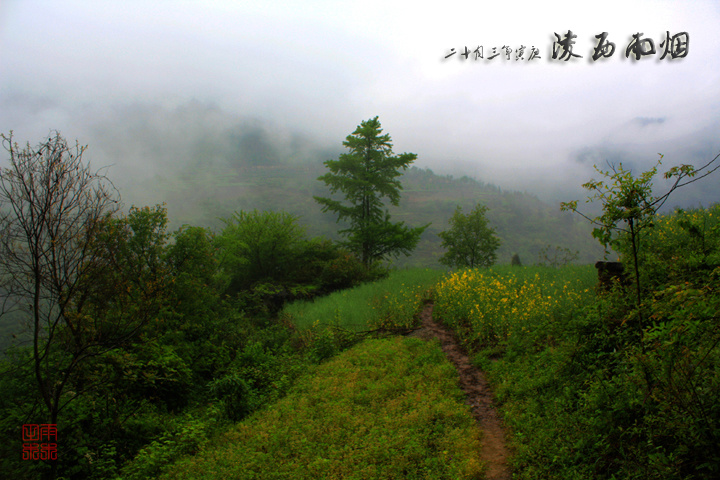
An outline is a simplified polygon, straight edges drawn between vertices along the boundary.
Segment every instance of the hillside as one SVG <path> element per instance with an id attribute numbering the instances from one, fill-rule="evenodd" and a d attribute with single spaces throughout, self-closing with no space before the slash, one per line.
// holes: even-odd
<path id="1" fill-rule="evenodd" d="M 440 176 L 430 170 L 411 167 L 401 178 L 403 190 L 399 207 L 390 208 L 393 219 L 403 221 L 412 227 L 431 222 L 412 257 L 398 259 L 396 265 L 402 267 L 435 267 L 442 251 L 437 234 L 447 228 L 449 219 L 459 204 L 466 213 L 478 202 L 488 206 L 487 218 L 502 242 L 498 255 L 498 263 L 509 263 L 512 255 L 517 253 L 524 264 L 535 264 L 542 249 L 549 246 L 553 252 L 558 247 L 579 253 L 577 263 L 591 263 L 603 257 L 603 251 L 591 237 L 589 225 L 576 216 L 560 212 L 558 206 L 545 204 L 532 194 L 507 190 L 467 177 Z M 142 190 L 155 192 L 146 201 L 167 202 L 171 220 L 177 225 L 190 224 L 219 229 L 222 225 L 221 218 L 227 218 L 236 210 L 283 210 L 298 216 L 310 236 L 323 236 L 337 240 L 337 230 L 341 228 L 331 214 L 323 214 L 312 196 L 325 196 L 329 193 L 317 177 L 325 173 L 324 166 L 318 162 L 264 166 L 247 164 L 231 166 L 216 163 L 206 167 L 195 166 L 186 168 L 178 175 L 158 176 L 137 186 Z"/>

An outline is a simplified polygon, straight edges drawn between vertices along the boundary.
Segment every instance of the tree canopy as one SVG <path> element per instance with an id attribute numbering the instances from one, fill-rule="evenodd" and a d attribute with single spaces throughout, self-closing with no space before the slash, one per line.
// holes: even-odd
<path id="1" fill-rule="evenodd" d="M 468 215 L 462 214 L 462 209 L 459 205 L 450 220 L 450 228 L 438 234 L 442 240 L 442 246 L 448 250 L 438 261 L 443 264 L 453 267 L 489 267 L 496 261 L 496 251 L 500 244 L 500 240 L 495 235 L 495 230 L 489 227 L 485 215 L 488 208 L 479 204 Z"/>
<path id="2" fill-rule="evenodd" d="M 314 197 L 322 206 L 323 213 L 330 211 L 338 214 L 338 221 L 347 220 L 350 226 L 338 232 L 347 238 L 346 246 L 358 256 L 367 268 L 374 262 L 402 254 L 409 255 L 416 246 L 421 234 L 429 224 L 421 227 L 411 228 L 401 222 L 393 223 L 383 201 L 387 198 L 393 206 L 399 205 L 401 185 L 398 178 L 417 157 L 414 153 L 393 154 L 390 134 L 382 134 L 381 125 L 377 117 L 362 122 L 357 128 L 342 144 L 350 151 L 340 155 L 338 159 L 324 162 L 330 172 L 318 178 L 330 187 L 331 193 L 341 192 L 347 202 L 325 197 Z"/>

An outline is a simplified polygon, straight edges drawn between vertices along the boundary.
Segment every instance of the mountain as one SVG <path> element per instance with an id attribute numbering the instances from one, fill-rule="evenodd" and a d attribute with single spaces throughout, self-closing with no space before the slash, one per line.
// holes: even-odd
<path id="1" fill-rule="evenodd" d="M 439 267 L 437 260 L 443 253 L 438 233 L 448 228 L 448 222 L 458 204 L 467 213 L 479 202 L 488 207 L 487 218 L 502 242 L 498 255 L 498 263 L 509 263 L 513 254 L 517 253 L 524 264 L 537 263 L 540 250 L 561 248 L 579 252 L 577 262 L 590 263 L 602 258 L 603 250 L 591 236 L 591 229 L 587 222 L 571 214 L 560 211 L 558 205 L 548 205 L 535 196 L 524 192 L 506 190 L 465 176 L 459 178 L 437 175 L 432 170 L 410 167 L 400 179 L 403 189 L 399 207 L 390 207 L 391 219 L 415 226 L 433 222 L 423 235 L 414 254 L 409 258 L 402 257 L 394 264 L 401 267 L 408 266 Z M 321 162 L 271 162 L 268 166 L 255 161 L 188 166 L 177 175 L 158 176 L 139 185 L 140 190 L 155 192 L 155 202 L 167 202 L 171 222 L 176 226 L 183 224 L 199 225 L 219 231 L 223 225 L 221 219 L 231 216 L 235 210 L 261 210 L 286 211 L 298 216 L 308 235 L 339 239 L 337 231 L 343 227 L 332 214 L 323 214 L 312 196 L 328 196 L 327 188 L 316 178 L 326 172 Z"/>

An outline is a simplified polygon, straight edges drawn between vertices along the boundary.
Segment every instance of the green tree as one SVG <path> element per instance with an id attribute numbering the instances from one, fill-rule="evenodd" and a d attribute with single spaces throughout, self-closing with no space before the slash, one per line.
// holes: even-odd
<path id="1" fill-rule="evenodd" d="M 497 257 L 495 253 L 501 242 L 495 235 L 495 230 L 489 227 L 485 214 L 488 208 L 479 204 L 468 214 L 464 215 L 459 205 L 450 220 L 450 229 L 438 234 L 442 240 L 442 247 L 447 249 L 446 253 L 439 259 L 440 263 L 452 267 L 489 267 L 494 263 Z"/>
<path id="2" fill-rule="evenodd" d="M 147 325 L 149 320 L 167 316 L 171 308 L 171 286 L 175 285 L 172 271 L 165 258 L 169 235 L 166 231 L 167 223 L 167 211 L 163 205 L 152 207 L 132 207 L 127 215 L 119 216 L 107 222 L 94 247 L 102 252 L 104 262 L 95 264 L 89 270 L 88 282 L 92 282 L 94 288 L 87 296 L 84 307 L 94 318 L 103 319 L 107 324 L 127 327 L 129 338 L 140 332 L 146 337 L 153 336 L 148 332 L 156 327 Z"/>
<path id="3" fill-rule="evenodd" d="M 348 219 L 350 226 L 338 232 L 347 238 L 346 246 L 359 257 L 366 268 L 376 261 L 402 254 L 409 255 L 416 246 L 420 236 L 429 225 L 411 229 L 402 222 L 392 223 L 383 201 L 386 197 L 394 207 L 399 205 L 401 185 L 398 178 L 401 174 L 400 169 L 406 170 L 417 157 L 413 152 L 393 156 L 391 138 L 388 134 L 382 135 L 381 125 L 377 116 L 360 124 L 357 128 L 342 144 L 350 151 L 340 155 L 338 160 L 329 160 L 324 163 L 331 172 L 317 178 L 331 188 L 331 193 L 342 192 L 349 205 L 327 197 L 314 197 L 322 206 L 322 212 L 336 212 L 339 221 Z"/>
<path id="4" fill-rule="evenodd" d="M 298 225 L 296 216 L 283 212 L 255 211 L 249 212 L 241 211 L 236 213 L 229 219 L 224 219 L 225 227 L 222 232 L 215 240 L 217 245 L 221 250 L 221 263 L 224 270 L 229 276 L 229 283 L 228 293 L 235 294 L 260 282 L 282 283 L 286 281 L 298 255 L 301 243 L 304 238 L 304 229 Z"/>
<path id="5" fill-rule="evenodd" d="M 626 170 L 621 163 L 620 166 L 610 165 L 610 169 L 605 171 L 595 166 L 596 171 L 603 176 L 606 180 L 591 180 L 581 186 L 593 193 L 587 199 L 587 203 L 598 200 L 602 203 L 604 213 L 592 219 L 578 210 L 578 201 L 561 202 L 561 210 L 578 213 L 594 225 L 593 236 L 601 242 L 608 253 L 612 246 L 631 262 L 635 286 L 635 297 L 637 317 L 637 326 L 641 342 L 644 334 L 643 296 L 640 266 L 641 239 L 646 229 L 653 226 L 657 212 L 676 189 L 705 177 L 717 170 L 720 165 L 713 165 L 720 157 L 720 153 L 705 165 L 697 169 L 693 166 L 685 164 L 673 167 L 664 174 L 664 179 L 672 179 L 673 183 L 666 193 L 660 196 L 652 196 L 652 181 L 662 161 L 662 154 L 654 167 L 636 177 L 631 170 Z"/>
<path id="6" fill-rule="evenodd" d="M 226 284 L 219 276 L 219 263 L 213 243 L 214 237 L 211 232 L 201 227 L 185 225 L 173 234 L 173 243 L 168 246 L 165 258 L 174 279 L 173 291 L 174 297 L 174 311 L 181 316 L 189 316 L 196 315 L 200 312 L 210 311 L 219 300 L 219 292 L 225 290 Z"/>

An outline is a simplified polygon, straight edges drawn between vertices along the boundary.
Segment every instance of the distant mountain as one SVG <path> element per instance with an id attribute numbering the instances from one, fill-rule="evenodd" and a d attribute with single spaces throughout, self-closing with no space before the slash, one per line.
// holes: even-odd
<path id="1" fill-rule="evenodd" d="M 578 263 L 591 263 L 603 257 L 602 247 L 591 237 L 591 227 L 579 217 L 560 211 L 558 206 L 545 204 L 534 195 L 500 188 L 465 176 L 458 178 L 437 175 L 430 170 L 411 167 L 401 178 L 403 190 L 399 207 L 390 208 L 392 218 L 413 226 L 433 222 L 423 235 L 417 249 L 411 257 L 401 257 L 395 264 L 399 266 L 439 266 L 437 259 L 443 254 L 438 233 L 445 230 L 457 204 L 467 213 L 479 202 L 488 207 L 487 218 L 502 241 L 498 254 L 498 263 L 509 263 L 513 254 L 517 253 L 524 265 L 537 263 L 539 251 L 549 246 L 579 251 Z M 221 218 L 228 218 L 235 210 L 282 210 L 295 214 L 310 236 L 323 236 L 338 240 L 337 231 L 343 227 L 332 214 L 322 214 L 313 196 L 328 196 L 327 188 L 316 178 L 326 172 L 321 162 L 291 162 L 279 165 L 274 161 L 269 165 L 262 165 L 254 158 L 252 163 L 187 167 L 177 176 L 156 177 L 141 189 L 152 188 L 156 195 L 168 204 L 170 219 L 174 225 L 189 224 L 204 226 L 217 230 L 222 228 Z"/>
<path id="2" fill-rule="evenodd" d="M 193 101 L 173 108 L 152 104 L 136 104 L 119 107 L 110 114 L 97 112 L 86 120 L 90 126 L 81 142 L 89 142 L 88 157 L 98 166 L 111 166 L 107 173 L 119 188 L 127 204 L 146 205 L 167 202 L 171 221 L 176 226 L 187 223 L 218 228 L 223 225 L 217 217 L 227 217 L 238 209 L 283 210 L 300 215 L 310 234 L 334 238 L 338 227 L 332 215 L 322 215 L 312 195 L 327 195 L 324 185 L 315 179 L 326 172 L 321 161 L 336 158 L 345 151 L 339 137 L 329 142 L 293 126 L 258 118 L 231 114 L 218 105 Z M 591 166 L 623 163 L 637 174 L 654 166 L 658 157 L 633 150 L 632 145 L 589 145 L 571 153 L 564 170 L 546 170 L 547 175 L 535 175 L 528 189 L 550 203 L 544 203 L 535 195 L 506 189 L 462 176 L 492 159 L 474 158 L 439 162 L 422 155 L 423 163 L 460 178 L 453 178 L 416 168 L 410 169 L 402 180 L 405 190 L 399 207 L 391 212 L 411 225 L 433 224 L 425 233 L 415 256 L 401 260 L 401 264 L 433 264 L 440 254 L 437 233 L 444 230 L 457 204 L 467 212 L 477 201 L 489 206 L 488 216 L 503 240 L 498 261 L 508 263 L 513 253 L 518 253 L 523 263 L 535 263 L 540 249 L 551 245 L 580 251 L 579 262 L 592 262 L 603 256 L 602 248 L 590 235 L 591 228 L 580 217 L 558 212 L 559 200 L 584 199 L 587 193 L 579 185 L 598 175 Z M 717 155 L 717 143 L 695 142 L 692 150 L 666 143 L 658 147 L 668 154 L 654 182 L 659 194 L 670 188 L 660 175 L 674 164 L 691 163 L 699 167 Z M 717 202 L 717 181 L 711 177 L 687 188 L 678 190 L 666 204 L 666 211 L 677 205 L 688 207 Z M 513 179 L 480 176 L 484 181 L 502 185 Z M 585 212 L 598 212 L 599 205 L 583 206 Z M 529 170 L 516 177 L 527 180 Z"/>

